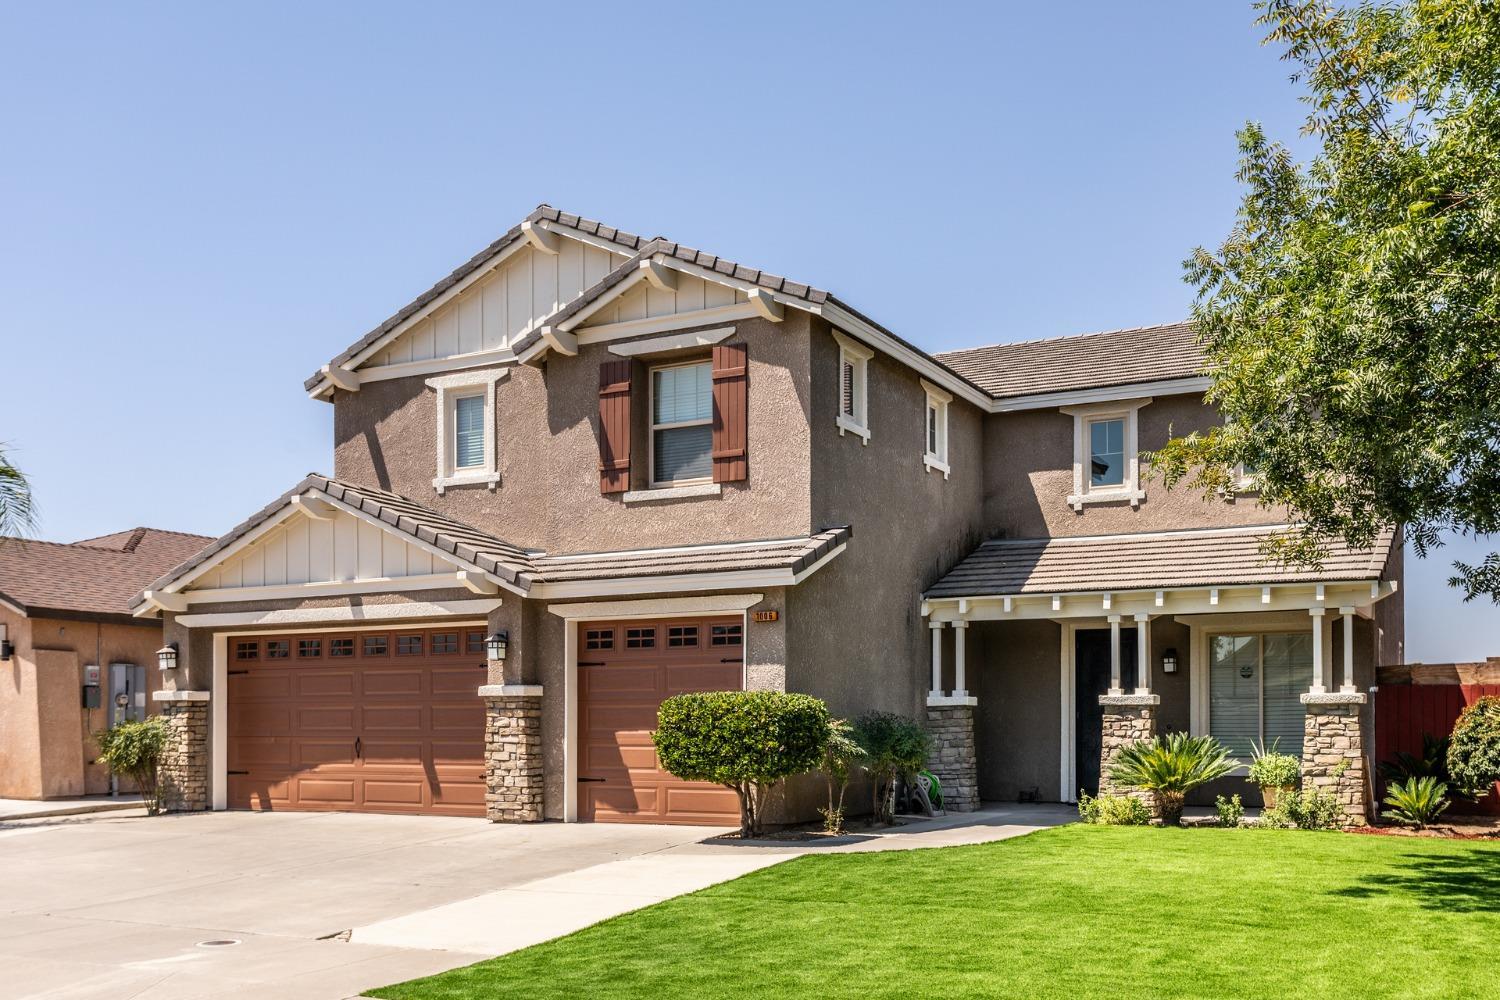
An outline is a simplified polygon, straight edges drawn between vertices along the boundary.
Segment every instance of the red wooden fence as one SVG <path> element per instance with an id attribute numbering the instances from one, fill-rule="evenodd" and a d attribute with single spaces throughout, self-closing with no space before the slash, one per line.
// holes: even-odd
<path id="1" fill-rule="evenodd" d="M 1398 751 L 1406 751 L 1421 757 L 1424 732 L 1438 738 L 1449 735 L 1462 709 L 1484 695 L 1500 696 L 1500 685 L 1418 684 L 1381 685 L 1375 694 L 1376 762 L 1392 760 Z M 1456 799 L 1450 811 L 1500 815 L 1500 784 L 1475 804 Z M 1378 794 L 1384 796 L 1383 781 Z"/>

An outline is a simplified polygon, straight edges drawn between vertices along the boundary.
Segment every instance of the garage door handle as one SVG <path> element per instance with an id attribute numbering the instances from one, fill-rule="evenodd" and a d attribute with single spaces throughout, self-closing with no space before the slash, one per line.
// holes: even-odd
<path id="1" fill-rule="evenodd" d="M 580 783 L 588 782 L 591 783 L 601 783 L 606 781 L 606 779 L 601 777 L 580 777 L 576 780 Z"/>
<path id="2" fill-rule="evenodd" d="M 361 738 L 357 737 L 354 746 L 355 755 L 357 759 L 362 759 L 362 745 Z"/>
<path id="3" fill-rule="evenodd" d="M 743 658 L 721 658 L 719 662 L 724 663 L 743 663 Z"/>

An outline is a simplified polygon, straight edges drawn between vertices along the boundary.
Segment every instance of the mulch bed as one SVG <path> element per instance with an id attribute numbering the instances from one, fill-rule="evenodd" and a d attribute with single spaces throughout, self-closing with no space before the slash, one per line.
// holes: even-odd
<path id="1" fill-rule="evenodd" d="M 1348 832 L 1359 834 L 1469 840 L 1500 840 L 1500 817 L 1472 817 L 1467 816 L 1453 818 L 1419 831 L 1408 827 L 1396 826 L 1369 826 L 1354 828 Z"/>

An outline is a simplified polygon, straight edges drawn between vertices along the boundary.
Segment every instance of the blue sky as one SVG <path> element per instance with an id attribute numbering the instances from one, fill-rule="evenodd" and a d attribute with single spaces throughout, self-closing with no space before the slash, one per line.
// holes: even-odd
<path id="1" fill-rule="evenodd" d="M 526 5 L 475 4 L 19 5 L 0 8 L 0 292 L 9 309 L 0 327 L 0 435 L 36 484 L 44 536 L 65 541 L 141 523 L 219 535 L 311 470 L 331 470 L 331 408 L 302 394 L 304 376 L 543 201 L 645 235 L 659 234 L 831 290 L 929 350 L 1155 323 L 1184 317 L 1191 299 L 1178 265 L 1191 247 L 1223 236 L 1237 201 L 1233 130 L 1250 117 L 1293 139 L 1303 113 L 1276 53 L 1262 47 L 1247 3 L 895 5 L 864 4 Z M 1490 604 L 1463 606 L 1444 584 L 1450 559 L 1480 551 L 1468 544 L 1408 566 L 1409 656 L 1432 661 L 1500 653 L 1500 616 Z"/>

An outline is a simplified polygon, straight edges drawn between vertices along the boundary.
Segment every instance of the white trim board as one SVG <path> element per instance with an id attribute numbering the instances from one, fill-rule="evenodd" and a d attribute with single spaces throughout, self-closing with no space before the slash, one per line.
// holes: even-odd
<path id="1" fill-rule="evenodd" d="M 636 593 L 726 590 L 750 587 L 778 587 L 795 586 L 843 552 L 847 543 L 839 545 L 799 573 L 784 567 L 769 569 L 708 573 L 631 577 L 583 581 L 534 584 L 527 597 L 544 600 L 601 596 L 621 596 Z"/>
<path id="2" fill-rule="evenodd" d="M 176 617 L 177 623 L 192 628 L 208 628 L 261 625 L 289 625 L 324 622 L 394 621 L 405 619 L 441 618 L 457 615 L 486 615 L 501 605 L 500 599 L 441 602 L 419 602 L 351 607 L 288 609 L 265 611 L 183 614 Z"/>
<path id="3" fill-rule="evenodd" d="M 559 604 L 549 605 L 547 609 L 550 614 L 567 619 L 641 617 L 667 617 L 686 614 L 706 614 L 742 612 L 764 600 L 764 595 L 759 593 L 727 594 L 702 597 L 669 598 L 646 600 Z"/>

